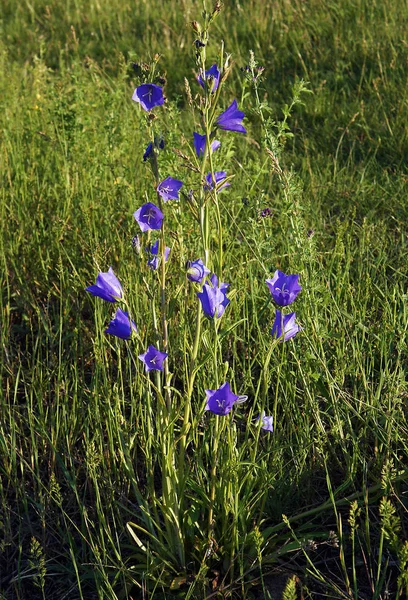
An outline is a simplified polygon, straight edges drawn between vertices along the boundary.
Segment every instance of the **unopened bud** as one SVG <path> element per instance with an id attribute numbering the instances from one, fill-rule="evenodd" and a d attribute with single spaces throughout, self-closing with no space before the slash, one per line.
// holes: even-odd
<path id="1" fill-rule="evenodd" d="M 219 0 L 217 0 L 214 6 L 213 11 L 213 15 L 214 17 L 221 12 L 223 5 L 221 1 Z"/>
<path id="2" fill-rule="evenodd" d="M 224 380 L 227 376 L 229 368 L 229 364 L 228 361 L 225 361 L 223 365 L 224 369 Z"/>
<path id="3" fill-rule="evenodd" d="M 200 24 L 196 21 L 194 21 L 191 23 L 193 30 L 197 33 L 201 33 L 201 28 Z"/>

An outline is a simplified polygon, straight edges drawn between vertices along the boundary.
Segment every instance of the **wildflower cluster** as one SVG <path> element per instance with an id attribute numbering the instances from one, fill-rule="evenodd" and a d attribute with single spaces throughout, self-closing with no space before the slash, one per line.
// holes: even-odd
<path id="1" fill-rule="evenodd" d="M 164 180 L 159 178 L 156 154 L 166 146 L 162 136 L 153 135 L 143 154 L 143 162 L 152 161 L 152 170 L 157 180 L 156 191 L 159 205 L 147 202 L 138 208 L 133 215 L 142 233 L 159 230 L 161 237 L 146 247 L 149 258 L 147 263 L 151 270 L 156 271 L 161 262 L 168 262 L 171 248 L 165 246 L 163 228 L 165 216 L 161 202 L 166 203 L 179 200 L 183 181 L 169 175 Z M 218 276 L 210 270 L 200 257 L 188 263 L 186 271 L 187 280 L 200 287 L 196 294 L 204 315 L 210 319 L 220 320 L 230 302 L 227 293 L 230 284 L 219 281 Z M 214 152 L 220 148 L 221 142 L 214 137 L 217 130 L 246 134 L 246 129 L 243 124 L 244 112 L 239 109 L 235 98 L 227 109 L 215 116 L 204 121 L 205 133 L 192 132 L 193 144 L 196 157 L 205 164 Z M 274 301 L 280 307 L 285 307 L 293 303 L 302 287 L 298 284 L 299 275 L 286 275 L 277 269 L 272 279 L 265 280 Z M 110 267 L 108 273 L 99 273 L 95 285 L 88 287 L 87 291 L 109 302 L 123 301 L 123 288 Z M 215 109 L 214 98 L 222 82 L 222 68 L 215 63 L 208 69 L 200 68 L 197 77 L 197 82 L 205 92 L 204 106 Z M 139 84 L 131 98 L 147 113 L 164 104 L 165 100 L 162 86 L 152 82 Z M 205 409 L 218 415 L 227 415 L 238 398 L 231 390 L 229 383 L 225 382 L 216 390 L 207 390 L 207 403 Z M 301 330 L 295 319 L 296 313 L 284 314 L 277 308 L 271 336 L 283 342 L 294 337 Z M 128 312 L 118 309 L 106 332 L 122 339 L 129 339 L 137 329 Z M 211 169 L 204 178 L 201 195 L 212 194 L 217 206 L 217 194 L 230 185 L 226 171 L 214 171 L 210 160 Z M 161 371 L 169 354 L 150 345 L 145 353 L 138 356 L 144 364 L 147 373 L 152 370 Z M 261 428 L 273 432 L 272 418 L 263 413 L 257 419 L 262 421 Z M 139 236 L 134 236 L 133 244 L 139 253 L 141 243 Z M 204 239 L 205 260 L 209 260 L 209 249 Z M 201 203 L 201 215 L 205 217 L 204 202 Z M 206 45 L 202 42 L 197 46 L 198 50 Z M 267 208 L 262 216 L 271 214 Z M 163 338 L 163 345 L 167 347 L 167 339 Z M 246 67 L 244 71 L 250 73 L 250 68 Z"/>

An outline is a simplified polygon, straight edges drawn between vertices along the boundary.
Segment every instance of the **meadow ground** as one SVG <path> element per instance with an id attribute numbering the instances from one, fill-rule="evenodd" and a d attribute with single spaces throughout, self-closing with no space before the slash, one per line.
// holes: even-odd
<path id="1" fill-rule="evenodd" d="M 208 234 L 215 265 L 230 284 L 230 302 L 216 332 L 211 319 L 202 319 L 197 355 L 190 359 L 197 326 L 195 289 L 185 279 L 186 261 L 202 256 L 202 238 L 186 195 L 178 203 L 166 203 L 166 243 L 172 248 L 167 266 L 166 296 L 170 343 L 171 401 L 131 352 L 133 344 L 102 333 L 112 316 L 111 306 L 83 291 L 111 264 L 125 291 L 140 334 L 135 343 L 135 356 L 151 344 L 162 305 L 154 299 L 160 284 L 130 241 L 141 232 L 132 214 L 155 193 L 149 161 L 142 161 L 149 127 L 140 107 L 130 99 L 139 80 L 133 62 L 150 64 L 159 53 L 167 104 L 156 112 L 166 144 L 159 157 L 161 171 L 184 180 L 186 191 L 198 184 L 182 156 L 190 152 L 199 117 L 189 106 L 184 77 L 196 95 L 194 18 L 203 23 L 201 1 L 2 0 L 0 45 L 0 337 L 2 386 L 0 399 L 0 597 L 2 600 L 120 598 L 405 598 L 408 592 L 407 367 L 408 290 L 408 0 L 229 0 L 211 25 L 208 65 L 218 60 L 221 39 L 232 56 L 233 68 L 222 90 L 221 107 L 236 99 L 246 115 L 247 135 L 220 132 L 222 147 L 215 153 L 216 168 L 234 176 L 230 187 L 219 195 Z M 280 345 L 270 335 L 275 313 L 265 281 L 277 270 L 299 274 L 302 288 L 294 306 L 303 331 Z M 228 379 L 235 393 L 249 396 L 225 418 L 203 413 L 205 391 Z M 258 99 L 244 69 L 252 51 L 264 69 L 259 83 Z M 274 433 L 261 430 L 254 419 L 262 409 L 274 416 Z M 294 89 L 308 82 L 286 120 Z"/>

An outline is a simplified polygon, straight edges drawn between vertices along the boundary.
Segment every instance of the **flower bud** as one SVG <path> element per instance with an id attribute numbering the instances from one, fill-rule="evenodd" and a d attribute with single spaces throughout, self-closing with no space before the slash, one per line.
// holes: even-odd
<path id="1" fill-rule="evenodd" d="M 214 17 L 220 13 L 222 9 L 223 6 L 221 1 L 219 0 L 217 0 L 214 5 L 212 16 Z"/>

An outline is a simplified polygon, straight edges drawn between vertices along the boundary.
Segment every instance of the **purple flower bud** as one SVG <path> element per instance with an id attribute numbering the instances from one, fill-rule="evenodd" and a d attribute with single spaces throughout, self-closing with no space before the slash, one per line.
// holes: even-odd
<path id="1" fill-rule="evenodd" d="M 163 363 L 168 356 L 168 354 L 164 352 L 161 352 L 152 345 L 150 345 L 147 350 L 144 354 L 138 356 L 139 359 L 144 363 L 146 372 L 154 370 L 164 371 Z"/>
<path id="2" fill-rule="evenodd" d="M 144 162 L 149 158 L 153 151 L 153 144 L 151 141 L 146 148 L 146 149 L 143 155 L 143 160 Z"/>
<path id="3" fill-rule="evenodd" d="M 142 231 L 144 232 L 150 229 L 155 230 L 160 230 L 164 219 L 164 215 L 160 209 L 152 203 L 149 202 L 143 205 L 133 215 L 135 219 L 138 223 Z"/>
<path id="4" fill-rule="evenodd" d="M 181 181 L 168 177 L 157 185 L 157 191 L 159 195 L 163 198 L 164 202 L 171 200 L 179 200 L 179 191 L 183 184 Z"/>
<path id="5" fill-rule="evenodd" d="M 219 128 L 224 130 L 238 132 L 246 134 L 246 129 L 242 124 L 242 120 L 245 116 L 244 112 L 238 110 L 237 102 L 235 99 L 228 108 L 217 118 L 216 122 Z"/>
<path id="6" fill-rule="evenodd" d="M 290 339 L 296 335 L 302 328 L 295 322 L 296 314 L 295 312 L 291 313 L 287 315 L 282 315 L 281 311 L 276 310 L 276 314 L 274 323 L 271 332 L 272 336 L 280 340 L 278 341 L 286 341 Z"/>
<path id="7" fill-rule="evenodd" d="M 225 382 L 218 390 L 206 390 L 207 402 L 205 409 L 206 411 L 210 411 L 216 415 L 225 416 L 231 411 L 234 404 L 240 397 L 232 392 L 229 383 Z"/>
<path id="8" fill-rule="evenodd" d="M 128 313 L 118 308 L 116 312 L 115 317 L 110 323 L 109 326 L 105 331 L 106 335 L 107 334 L 113 335 L 121 339 L 128 339 L 131 337 L 132 331 L 137 331 L 136 325 L 133 320 L 130 320 Z"/>
<path id="9" fill-rule="evenodd" d="M 95 285 L 90 286 L 85 289 L 89 292 L 93 295 L 113 303 L 122 298 L 123 294 L 122 286 L 115 275 L 111 266 L 107 273 L 102 272 L 98 274 Z"/>
<path id="10" fill-rule="evenodd" d="M 150 83 L 148 84 L 143 84 L 136 88 L 132 97 L 132 100 L 141 104 L 142 108 L 147 112 L 154 108 L 156 106 L 162 105 L 164 102 L 162 87 Z"/>
<path id="11" fill-rule="evenodd" d="M 291 304 L 296 298 L 302 288 L 298 283 L 299 276 L 298 274 L 292 275 L 286 275 L 279 270 L 276 270 L 272 279 L 265 280 L 275 302 L 280 306 L 286 306 Z"/>
<path id="12" fill-rule="evenodd" d="M 156 148 L 163 149 L 165 145 L 164 139 L 161 137 L 156 137 L 155 135 L 154 144 L 153 146 L 153 142 L 150 142 L 146 148 L 145 152 L 143 156 L 143 161 L 146 161 L 152 155 L 153 151 L 153 147 L 155 146 Z"/>

